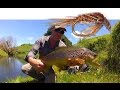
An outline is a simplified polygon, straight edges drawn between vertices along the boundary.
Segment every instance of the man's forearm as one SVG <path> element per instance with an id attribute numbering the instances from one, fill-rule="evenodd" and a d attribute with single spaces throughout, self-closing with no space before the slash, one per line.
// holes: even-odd
<path id="1" fill-rule="evenodd" d="M 34 51 L 33 50 L 29 52 L 27 56 L 26 54 L 25 60 L 26 62 L 30 62 L 28 60 L 30 59 L 28 58 L 33 58 L 34 60 L 35 56 Z"/>
<path id="2" fill-rule="evenodd" d="M 32 60 L 36 60 L 32 57 L 28 57 L 28 62 L 31 63 L 34 61 Z"/>

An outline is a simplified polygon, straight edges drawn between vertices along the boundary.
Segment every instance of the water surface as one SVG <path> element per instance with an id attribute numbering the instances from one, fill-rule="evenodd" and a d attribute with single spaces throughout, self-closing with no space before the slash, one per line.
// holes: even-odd
<path id="1" fill-rule="evenodd" d="M 24 76 L 24 77 L 28 75 L 25 75 L 21 70 L 22 65 L 26 63 L 25 61 L 20 59 L 14 58 L 10 57 L 12 58 L 0 58 L 0 83 L 3 82 L 4 82 L 8 79 L 13 79 L 17 77 L 18 76 Z"/>

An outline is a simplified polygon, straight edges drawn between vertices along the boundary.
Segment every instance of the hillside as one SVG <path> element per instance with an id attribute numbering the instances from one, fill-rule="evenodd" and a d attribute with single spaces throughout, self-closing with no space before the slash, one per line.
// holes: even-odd
<path id="1" fill-rule="evenodd" d="M 24 58 L 30 50 L 32 46 L 31 44 L 22 44 L 22 45 L 17 47 L 16 57 L 20 58 Z"/>
<path id="2" fill-rule="evenodd" d="M 107 48 L 111 42 L 111 34 L 107 34 L 105 35 L 96 37 L 82 40 L 79 41 L 75 46 L 85 47 L 93 51 L 98 52 L 99 52 L 106 49 L 106 50 L 109 48 Z"/>

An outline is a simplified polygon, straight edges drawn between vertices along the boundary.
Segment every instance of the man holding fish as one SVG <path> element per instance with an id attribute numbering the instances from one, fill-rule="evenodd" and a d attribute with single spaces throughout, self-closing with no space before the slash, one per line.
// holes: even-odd
<path id="1" fill-rule="evenodd" d="M 44 36 L 37 40 L 28 54 L 29 55 L 26 55 L 25 59 L 26 63 L 27 61 L 28 63 L 22 66 L 22 71 L 26 74 L 36 79 L 38 79 L 38 80 L 43 82 L 44 83 L 55 83 L 56 76 L 54 70 L 51 68 L 53 67 L 49 68 L 49 70 L 45 73 L 40 71 L 44 70 L 45 63 L 43 62 L 41 58 L 47 55 L 53 51 L 56 49 L 54 48 L 61 47 L 66 47 L 66 46 L 62 40 L 61 39 L 62 36 L 66 30 L 65 28 L 56 26 L 53 26 L 49 28 L 52 31 L 51 35 L 47 36 Z M 35 58 L 35 57 L 38 52 L 39 52 L 40 57 L 38 58 L 40 59 Z M 84 63 L 83 68 L 85 68 L 86 70 L 87 66 L 86 63 L 85 65 Z"/>

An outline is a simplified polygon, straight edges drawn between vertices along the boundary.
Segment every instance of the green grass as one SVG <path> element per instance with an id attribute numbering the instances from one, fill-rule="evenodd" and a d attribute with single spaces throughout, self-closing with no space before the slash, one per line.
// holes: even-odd
<path id="1" fill-rule="evenodd" d="M 104 69 L 98 68 L 100 69 L 94 69 L 96 68 L 93 69 L 91 68 L 90 72 L 86 72 L 82 73 L 79 72 L 75 74 L 69 74 L 65 71 L 63 71 L 58 74 L 56 83 L 120 83 L 120 75 L 113 73 L 111 73 Z"/>
<path id="2" fill-rule="evenodd" d="M 79 72 L 78 72 L 75 74 L 68 74 L 67 71 L 64 70 L 60 72 L 55 73 L 57 74 L 57 78 L 56 83 L 120 83 L 120 75 L 118 74 L 113 73 L 108 71 L 104 68 L 105 69 L 101 68 L 97 68 L 99 69 L 93 68 L 91 68 L 89 72 L 83 72 L 85 73 Z M 7 83 L 39 83 L 38 81 L 28 76 L 29 77 L 22 77 L 18 76 L 17 78 L 8 80 Z"/>
<path id="3" fill-rule="evenodd" d="M 5 57 L 9 56 L 8 55 L 7 53 L 0 49 L 0 58 Z"/>
<path id="4" fill-rule="evenodd" d="M 28 53 L 32 47 L 32 45 L 30 44 L 24 44 L 18 47 L 17 48 L 16 57 L 20 58 L 24 58 Z"/>
<path id="5" fill-rule="evenodd" d="M 29 83 L 35 80 L 31 77 L 29 76 L 25 77 L 19 76 L 14 79 L 9 79 L 5 82 L 10 83 Z"/>

